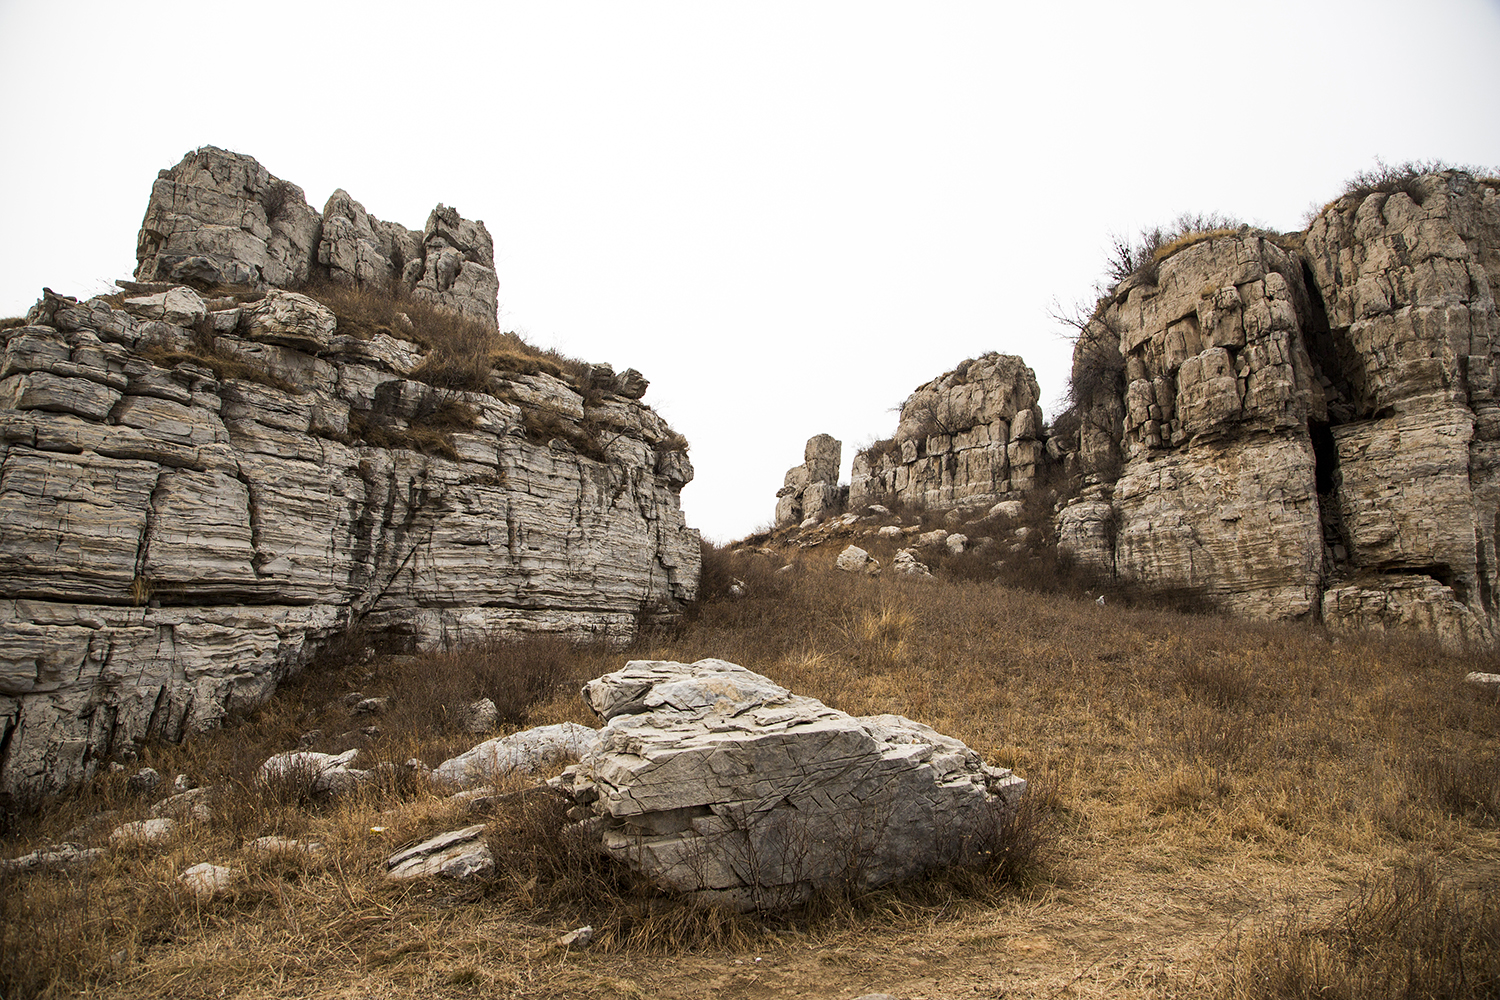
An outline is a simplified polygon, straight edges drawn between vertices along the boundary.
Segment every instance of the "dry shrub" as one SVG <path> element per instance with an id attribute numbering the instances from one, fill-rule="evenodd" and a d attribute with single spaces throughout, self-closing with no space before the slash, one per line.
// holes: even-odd
<path id="1" fill-rule="evenodd" d="M 537 444 L 546 445 L 553 441 L 562 441 L 579 454 L 600 462 L 608 460 L 605 444 L 597 426 L 586 417 L 581 424 L 553 411 L 529 406 L 523 410 L 521 416 L 524 430 L 528 440 Z"/>
<path id="2" fill-rule="evenodd" d="M 1442 883 L 1430 868 L 1392 872 L 1366 882 L 1359 894 L 1332 921 L 1314 922 L 1296 913 L 1286 915 L 1272 929 L 1239 942 L 1230 970 L 1215 995 L 1230 1000 L 1286 1000 L 1317 997 L 1332 1000 L 1412 1000 L 1416 998 L 1475 999 L 1500 996 L 1500 902 L 1491 888 Z"/>
<path id="3" fill-rule="evenodd" d="M 367 339 L 378 334 L 415 342 L 429 352 L 410 377 L 441 389 L 485 391 L 492 373 L 497 370 L 530 374 L 545 373 L 581 385 L 587 365 L 557 352 L 534 347 L 514 332 L 501 332 L 491 325 L 407 294 L 394 294 L 369 287 L 358 288 L 325 281 L 302 290 L 335 312 L 340 333 Z"/>
<path id="4" fill-rule="evenodd" d="M 211 370 L 219 381 L 235 380 L 250 381 L 273 388 L 288 394 L 300 394 L 305 391 L 259 366 L 246 361 L 243 357 L 218 346 L 216 338 L 210 333 L 199 331 L 194 334 L 188 347 L 183 350 L 173 350 L 160 346 L 145 346 L 138 352 L 159 367 L 170 369 L 181 363 L 197 365 Z"/>
<path id="5" fill-rule="evenodd" d="M 470 430 L 477 426 L 478 412 L 466 401 L 435 391 L 409 420 L 396 421 L 391 414 L 383 414 L 375 410 L 368 411 L 352 410 L 349 419 L 349 432 L 352 438 L 376 447 L 390 449 L 407 449 L 456 461 L 459 457 L 453 438 L 455 432 Z"/>

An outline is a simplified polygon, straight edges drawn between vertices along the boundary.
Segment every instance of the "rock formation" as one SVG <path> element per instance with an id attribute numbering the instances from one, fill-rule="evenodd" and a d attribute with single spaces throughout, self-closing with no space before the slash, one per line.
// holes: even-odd
<path id="1" fill-rule="evenodd" d="M 420 233 L 374 218 L 342 188 L 331 195 L 321 216 L 306 204 L 303 189 L 274 177 L 252 157 L 203 146 L 156 179 L 137 242 L 138 280 L 191 284 L 297 288 L 316 276 L 351 285 L 407 294 L 494 325 L 499 282 L 493 264 L 493 241 L 483 222 L 463 219 L 456 210 L 438 204 Z"/>
<path id="2" fill-rule="evenodd" d="M 827 434 L 819 434 L 809 439 L 804 448 L 804 463 L 787 470 L 783 487 L 777 493 L 775 523 L 777 527 L 800 523 L 805 519 L 818 517 L 826 510 L 837 509 L 842 498 L 839 483 L 839 472 L 841 461 L 841 442 Z"/>
<path id="3" fill-rule="evenodd" d="M 986 763 L 963 743 L 894 714 L 857 719 L 789 691 L 738 665 L 711 658 L 692 664 L 637 660 L 584 686 L 585 700 L 607 722 L 597 747 L 554 782 L 571 793 L 606 851 L 664 886 L 738 909 L 775 908 L 797 902 L 819 886 L 841 881 L 868 888 L 942 865 L 974 861 L 996 845 L 1006 817 L 1024 791 L 1025 781 Z"/>
<path id="4" fill-rule="evenodd" d="M 1078 343 L 1074 371 L 1099 389 L 1082 402 L 1076 454 L 1082 469 L 1125 462 L 1117 482 L 1098 481 L 1061 514 L 1059 534 L 1080 559 L 1132 581 L 1194 591 L 1229 609 L 1280 618 L 1318 618 L 1338 627 L 1416 626 L 1455 641 L 1495 638 L 1500 497 L 1500 420 L 1496 281 L 1500 279 L 1500 185 L 1447 171 L 1410 179 L 1405 190 L 1351 194 L 1324 208 L 1306 233 L 1280 239 L 1247 231 L 1209 234 L 1116 287 Z M 1093 375 L 1110 370 L 1114 358 L 1119 382 Z"/>
<path id="5" fill-rule="evenodd" d="M 1038 464 L 1043 459 L 1042 416 L 1038 403 L 1040 393 L 1033 371 L 1015 356 L 991 353 L 969 361 L 918 388 L 902 405 L 900 423 L 894 437 L 854 456 L 849 501 L 857 508 L 886 496 L 917 506 L 944 507 L 993 503 L 1009 491 L 1027 489 L 1035 480 Z"/>
<path id="6" fill-rule="evenodd" d="M 0 333 L 0 792 L 62 788 L 86 777 L 117 748 L 148 737 L 173 739 L 264 698 L 324 640 L 356 624 L 390 643 L 433 645 L 532 631 L 625 639 L 642 616 L 671 612 L 695 594 L 699 539 L 684 523 L 677 493 L 693 474 L 682 439 L 639 399 L 645 379 L 598 366 L 558 373 L 541 364 L 488 372 L 481 390 L 445 389 L 420 381 L 428 351 L 396 330 L 348 332 L 320 301 L 275 286 L 318 275 L 317 246 L 353 280 L 381 282 L 380 261 L 400 261 L 417 297 L 431 273 L 439 276 L 427 297 L 454 308 L 486 307 L 493 326 L 492 263 L 483 229 L 439 208 L 420 242 L 424 256 L 396 257 L 381 242 L 346 253 L 348 233 L 395 234 L 335 196 L 356 218 L 330 234 L 292 186 L 280 184 L 249 158 L 203 149 L 157 181 L 142 238 L 141 277 L 245 282 L 263 289 L 207 298 L 180 284 L 142 282 L 128 295 L 80 302 L 48 292 L 22 325 Z M 461 255 L 456 271 L 432 261 L 451 250 Z"/>
<path id="7" fill-rule="evenodd" d="M 967 363 L 922 386 L 905 402 L 897 434 L 854 457 L 849 503 L 855 510 L 886 495 L 929 508 L 969 506 L 1033 489 L 1042 468 L 1056 468 L 1065 506 L 1056 521 L 1059 548 L 1098 573 L 1146 588 L 1190 594 L 1223 609 L 1264 617 L 1317 620 L 1343 628 L 1416 627 L 1455 643 L 1500 637 L 1500 469 L 1500 182 L 1448 171 L 1409 177 L 1340 198 L 1321 211 L 1305 233 L 1269 234 L 1244 227 L 1186 234 L 1109 291 L 1075 343 L 1070 408 L 1051 429 L 1043 426 L 1035 380 L 1019 359 L 993 354 Z"/>

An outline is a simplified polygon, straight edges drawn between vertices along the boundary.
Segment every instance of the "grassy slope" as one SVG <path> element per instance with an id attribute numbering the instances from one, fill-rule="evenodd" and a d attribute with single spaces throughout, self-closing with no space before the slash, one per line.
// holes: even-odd
<path id="1" fill-rule="evenodd" d="M 878 990 L 909 997 L 1296 995 L 1306 966 L 1336 977 L 1328 995 L 1378 995 L 1357 976 L 1392 977 L 1340 966 L 1338 935 L 1306 933 L 1326 921 L 1356 929 L 1372 962 L 1425 953 L 1403 937 L 1430 910 L 1456 931 L 1433 953 L 1468 976 L 1499 975 L 1500 918 L 1477 890 L 1500 884 L 1500 703 L 1461 680 L 1493 660 L 1445 653 L 1418 639 L 1332 635 L 1316 629 L 1135 609 L 972 582 L 856 577 L 832 571 L 833 545 L 798 553 L 793 571 L 776 574 L 782 558 L 717 556 L 707 580 L 731 573 L 747 581 L 749 597 L 709 599 L 693 622 L 622 653 L 548 645 L 462 652 L 440 659 L 333 664 L 310 673 L 243 725 L 175 747 L 149 747 L 142 762 L 225 786 L 221 819 L 157 849 L 118 852 L 84 873 L 11 878 L 0 889 L 0 978 L 5 995 L 196 996 L 855 996 Z M 370 747 L 374 758 L 435 762 L 476 740 L 451 731 L 451 706 L 478 693 L 510 706 L 514 727 L 585 717 L 575 685 L 632 657 L 687 659 L 726 657 L 852 714 L 902 713 L 965 740 L 993 763 L 1015 768 L 1052 807 L 1047 861 L 1002 886 L 939 885 L 878 895 L 775 921 L 727 920 L 664 905 L 597 865 L 558 849 L 530 804 L 493 818 L 493 841 L 506 859 L 500 879 L 482 888 L 384 885 L 380 862 L 394 848 L 470 821 L 463 810 L 405 781 L 331 807 L 306 809 L 293 790 L 256 791 L 252 767 L 311 728 L 323 729 L 317 750 L 362 743 L 341 699 L 350 689 L 397 698 Z M 144 813 L 116 774 L 13 831 L 4 853 L 14 855 L 110 806 L 125 820 Z M 176 872 L 207 859 L 247 872 L 229 897 L 200 905 L 175 886 Z M 255 861 L 242 845 L 263 833 L 312 836 L 330 846 L 319 861 Z M 585 922 L 605 931 L 590 950 L 561 951 L 554 937 Z M 1363 893 L 1373 924 L 1340 914 Z"/>

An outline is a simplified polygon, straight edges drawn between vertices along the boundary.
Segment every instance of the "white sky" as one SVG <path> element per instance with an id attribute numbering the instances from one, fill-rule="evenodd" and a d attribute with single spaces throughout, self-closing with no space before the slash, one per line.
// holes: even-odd
<path id="1" fill-rule="evenodd" d="M 856 447 L 894 431 L 894 408 L 920 383 L 988 349 L 1021 355 L 1037 371 L 1049 420 L 1064 384 L 1070 349 L 1048 308 L 1088 298 L 1111 239 L 1192 211 L 1216 211 L 1276 229 L 1301 229 L 1306 209 L 1336 197 L 1346 179 L 1381 158 L 1500 165 L 1500 0 L 1215 3 L 695 2 L 179 3 L 0 0 L 0 226 L 0 315 L 23 314 L 42 288 L 91 295 L 133 272 L 135 239 L 155 174 L 201 144 L 252 154 L 274 174 L 302 186 L 316 210 L 341 186 L 376 216 L 418 229 L 439 200 L 485 222 L 496 240 L 502 327 L 586 360 L 641 369 L 653 383 L 645 399 L 690 439 L 698 478 L 682 494 L 689 523 L 720 542 L 770 522 L 777 488 L 811 434 L 829 432 L 844 441 L 844 473 Z"/>

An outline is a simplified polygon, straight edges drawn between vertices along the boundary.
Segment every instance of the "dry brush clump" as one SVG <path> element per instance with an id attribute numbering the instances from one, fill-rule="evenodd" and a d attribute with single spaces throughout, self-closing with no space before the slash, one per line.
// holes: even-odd
<path id="1" fill-rule="evenodd" d="M 408 294 L 399 294 L 370 287 L 359 288 L 327 281 L 300 290 L 334 311 L 340 333 L 367 339 L 378 334 L 416 342 L 428 353 L 411 378 L 447 390 L 485 391 L 492 373 L 498 370 L 524 374 L 544 373 L 580 384 L 586 367 L 582 362 L 550 350 L 535 348 L 514 332 L 502 332 L 489 323 L 466 316 Z"/>

